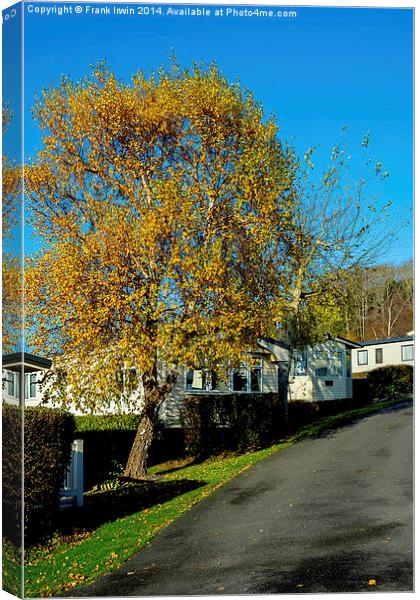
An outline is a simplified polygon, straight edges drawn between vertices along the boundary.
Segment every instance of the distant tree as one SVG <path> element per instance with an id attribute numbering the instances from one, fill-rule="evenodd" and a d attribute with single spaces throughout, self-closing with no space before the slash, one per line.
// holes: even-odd
<path id="1" fill-rule="evenodd" d="M 42 242 L 42 251 L 29 262 L 26 277 L 28 341 L 33 349 L 55 358 L 49 394 L 59 394 L 62 403 L 86 410 L 99 410 L 128 400 L 140 388 L 136 409 L 142 416 L 124 475 L 138 479 L 145 474 L 148 449 L 152 440 L 156 411 L 173 387 L 181 365 L 212 369 L 239 363 L 258 338 L 271 331 L 273 310 L 280 287 L 287 285 L 278 269 L 280 242 L 271 235 L 274 228 L 281 232 L 291 227 L 293 156 L 281 147 L 273 119 L 264 120 L 262 107 L 239 84 L 231 85 L 215 67 L 181 70 L 175 64 L 148 77 L 139 72 L 127 86 L 102 64 L 79 84 L 64 78 L 59 86 L 44 91 L 33 112 L 42 134 L 42 148 L 26 172 L 26 188 L 33 225 Z"/>
<path id="2" fill-rule="evenodd" d="M 348 274 L 348 309 L 351 317 L 348 329 L 355 339 L 377 339 L 393 337 L 405 334 L 413 328 L 413 267 L 412 262 L 407 262 L 400 265 L 392 265 L 382 264 L 354 271 Z"/>
<path id="3" fill-rule="evenodd" d="M 358 268 L 369 265 L 386 251 L 396 234 L 387 223 L 387 215 L 391 202 L 381 204 L 373 200 L 370 191 L 370 184 L 374 178 L 386 178 L 389 174 L 382 169 L 382 164 L 365 156 L 360 177 L 356 182 L 349 175 L 349 166 L 351 158 L 343 144 L 333 148 L 327 169 L 320 175 L 314 164 L 314 148 L 309 149 L 297 167 L 293 184 L 292 227 L 277 232 L 285 245 L 288 259 L 282 266 L 282 278 L 288 280 L 288 286 L 280 297 L 279 312 L 288 323 L 288 337 L 291 344 L 313 343 L 331 335 L 342 333 L 346 328 L 348 301 L 348 274 Z M 366 154 L 369 144 L 369 135 L 362 140 L 362 150 Z"/>
<path id="4" fill-rule="evenodd" d="M 345 286 L 345 295 L 344 308 L 346 316 L 345 330 L 347 335 L 353 339 L 358 340 L 369 340 L 368 329 L 369 316 L 373 302 L 374 289 L 371 284 L 370 278 L 372 269 L 368 267 L 359 266 L 350 270 L 346 275 Z"/>

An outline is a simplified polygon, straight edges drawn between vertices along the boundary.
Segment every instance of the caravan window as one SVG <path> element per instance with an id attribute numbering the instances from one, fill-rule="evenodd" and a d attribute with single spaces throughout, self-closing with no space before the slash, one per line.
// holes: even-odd
<path id="1" fill-rule="evenodd" d="M 359 366 L 367 365 L 368 363 L 368 351 L 366 350 L 361 350 L 357 351 L 357 362 Z"/>
<path id="2" fill-rule="evenodd" d="M 412 345 L 407 345 L 401 346 L 401 351 L 402 361 L 412 361 L 413 359 L 413 345 L 411 344 Z"/>
<path id="3" fill-rule="evenodd" d="M 226 388 L 226 384 L 218 377 L 216 373 L 203 369 L 186 369 L 186 390 L 197 391 L 213 391 L 218 390 L 223 392 Z"/>
<path id="4" fill-rule="evenodd" d="M 205 374 L 203 370 L 193 369 L 188 369 L 186 373 L 186 390 L 205 390 Z"/>
<path id="5" fill-rule="evenodd" d="M 315 377 L 338 378 L 343 376 L 343 351 L 322 350 L 313 352 L 314 362 Z"/>
<path id="6" fill-rule="evenodd" d="M 237 391 L 248 392 L 248 369 L 245 365 L 241 367 L 233 370 L 232 375 L 232 390 Z"/>
<path id="7" fill-rule="evenodd" d="M 9 397 L 13 397 L 20 398 L 20 373 L 16 372 L 8 371 L 7 374 L 7 392 Z"/>
<path id="8" fill-rule="evenodd" d="M 305 349 L 302 350 L 293 350 L 292 367 L 291 371 L 293 376 L 307 376 L 307 354 Z"/>
<path id="9" fill-rule="evenodd" d="M 231 379 L 231 387 L 232 391 L 247 392 L 262 392 L 262 360 L 256 359 L 252 365 L 245 364 L 238 368 L 232 370 Z"/>
<path id="10" fill-rule="evenodd" d="M 185 378 L 186 390 L 197 391 L 214 391 L 225 392 L 229 391 L 242 392 L 262 392 L 262 360 L 258 359 L 253 361 L 251 365 L 244 364 L 237 368 L 232 369 L 227 372 L 225 377 L 219 376 L 215 373 L 204 369 L 187 369 Z"/>
<path id="11" fill-rule="evenodd" d="M 346 350 L 346 376 L 348 377 L 352 377 L 352 361 L 351 350 Z"/>
<path id="12" fill-rule="evenodd" d="M 37 374 L 35 373 L 28 373 L 30 374 L 25 374 L 25 399 L 27 399 L 36 398 L 37 392 Z"/>
<path id="13" fill-rule="evenodd" d="M 14 373 L 9 371 L 10 372 L 7 372 L 8 395 L 13 397 L 15 394 L 15 375 Z"/>
<path id="14" fill-rule="evenodd" d="M 251 392 L 261 392 L 262 390 L 262 366 L 261 364 L 258 366 L 254 366 L 254 367 L 250 369 L 250 382 Z"/>

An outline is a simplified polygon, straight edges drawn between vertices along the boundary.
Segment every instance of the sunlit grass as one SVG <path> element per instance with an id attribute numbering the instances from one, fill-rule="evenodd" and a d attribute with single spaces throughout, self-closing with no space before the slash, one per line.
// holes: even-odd
<path id="1" fill-rule="evenodd" d="M 20 549 L 7 540 L 3 540 L 2 551 L 2 589 L 16 596 L 22 597 L 22 592 L 21 588 L 22 582 L 21 555 Z"/>

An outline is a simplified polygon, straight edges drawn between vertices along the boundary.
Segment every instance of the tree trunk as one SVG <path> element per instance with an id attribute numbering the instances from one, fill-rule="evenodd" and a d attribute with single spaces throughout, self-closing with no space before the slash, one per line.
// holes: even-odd
<path id="1" fill-rule="evenodd" d="M 145 477 L 147 470 L 147 464 L 148 452 L 153 439 L 154 426 L 152 412 L 146 410 L 141 418 L 125 469 L 123 476 L 134 479 L 141 479 Z"/>
<path id="2" fill-rule="evenodd" d="M 144 409 L 128 459 L 124 474 L 125 478 L 140 479 L 144 478 L 147 472 L 147 464 L 148 454 L 154 435 L 154 424 L 156 411 L 172 389 L 176 381 L 177 375 L 176 367 L 167 373 L 164 382 L 159 384 L 157 374 L 157 361 L 150 373 L 143 374 Z"/>
<path id="3" fill-rule="evenodd" d="M 291 357 L 287 362 L 282 362 L 278 363 L 278 392 L 279 398 L 282 408 L 282 414 L 284 421 L 284 429 L 286 430 L 288 422 L 288 408 L 289 382 L 291 366 Z"/>

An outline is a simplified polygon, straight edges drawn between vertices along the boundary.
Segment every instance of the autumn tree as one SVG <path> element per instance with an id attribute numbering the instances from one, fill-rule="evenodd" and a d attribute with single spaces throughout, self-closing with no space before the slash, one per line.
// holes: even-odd
<path id="1" fill-rule="evenodd" d="M 19 223 L 20 216 L 19 212 L 21 192 L 21 179 L 22 175 L 20 167 L 3 153 L 2 158 L 2 237 L 3 243 L 2 266 L 2 349 L 3 353 L 15 350 L 19 347 L 21 339 L 22 321 L 22 267 L 19 253 L 13 250 L 13 233 Z M 3 137 L 12 120 L 12 113 L 8 105 L 3 107 L 2 115 Z"/>
<path id="2" fill-rule="evenodd" d="M 32 111 L 42 134 L 42 147 L 26 172 L 26 191 L 34 229 L 41 242 L 41 250 L 29 261 L 26 278 L 28 339 L 32 349 L 55 359 L 47 394 L 79 409 L 95 411 L 130 403 L 142 416 L 124 475 L 137 478 L 145 474 L 148 448 L 152 440 L 155 413 L 174 385 L 181 365 L 211 369 L 237 364 L 258 338 L 269 332 L 282 276 L 276 268 L 283 239 L 274 240 L 270 232 L 289 228 L 293 198 L 290 194 L 293 156 L 280 145 L 274 119 L 265 119 L 261 105 L 237 84 L 230 84 L 215 66 L 207 68 L 197 65 L 186 71 L 175 65 L 147 76 L 139 71 L 128 85 L 118 79 L 105 65 L 99 65 L 85 80 L 75 83 L 65 77 L 58 86 L 45 90 Z"/>

